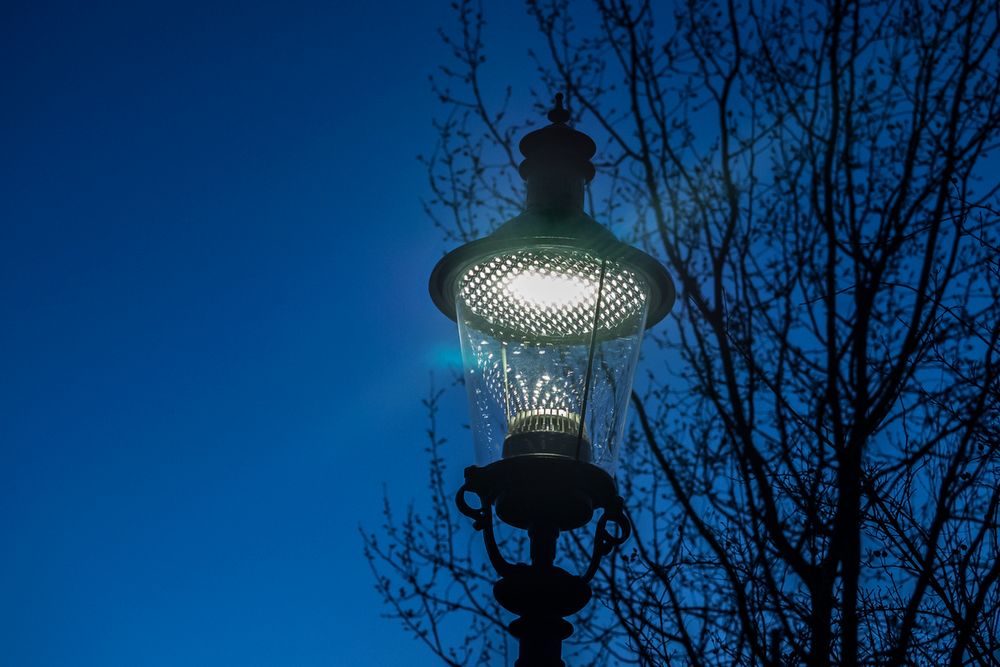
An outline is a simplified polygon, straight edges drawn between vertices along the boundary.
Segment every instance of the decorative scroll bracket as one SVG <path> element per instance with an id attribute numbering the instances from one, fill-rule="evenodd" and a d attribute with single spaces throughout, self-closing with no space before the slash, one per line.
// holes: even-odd
<path id="1" fill-rule="evenodd" d="M 508 628 L 519 641 L 519 657 L 514 667 L 565 667 L 561 657 L 561 642 L 572 634 L 573 626 L 564 618 L 583 609 L 593 595 L 589 583 L 595 575 L 602 559 L 627 540 L 632 528 L 611 476 L 593 465 L 564 457 L 522 456 L 501 460 L 484 467 L 471 466 L 465 470 L 465 482 L 455 498 L 459 511 L 473 520 L 473 528 L 482 531 L 490 562 L 501 578 L 494 584 L 494 595 L 502 607 L 519 616 Z M 559 532 L 577 529 L 587 524 L 597 509 L 602 510 L 595 532 L 593 549 L 588 567 L 582 574 L 572 574 L 554 564 Z M 502 556 L 494 531 L 494 512 L 504 522 L 529 532 L 531 563 L 512 564 Z M 479 507 L 469 505 L 468 494 L 478 496 Z M 618 526 L 616 531 L 609 530 L 609 525 Z"/>

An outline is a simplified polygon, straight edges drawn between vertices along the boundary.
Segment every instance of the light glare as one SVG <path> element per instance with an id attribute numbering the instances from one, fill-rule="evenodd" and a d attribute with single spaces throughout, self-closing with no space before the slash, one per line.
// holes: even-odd
<path id="1" fill-rule="evenodd" d="M 462 279 L 458 295 L 467 304 L 469 311 L 488 323 L 491 333 L 503 332 L 506 339 L 537 340 L 544 338 L 576 338 L 588 336 L 596 327 L 601 334 L 611 332 L 641 309 L 646 297 L 646 287 L 634 273 L 614 263 L 605 263 L 589 254 L 573 251 L 519 251 L 494 256 L 468 269 Z M 602 292 L 600 310 L 596 306 L 599 292 Z"/>
<path id="2" fill-rule="evenodd" d="M 590 281 L 580 276 L 561 274 L 549 274 L 536 270 L 530 270 L 509 276 L 503 288 L 512 298 L 523 306 L 545 310 L 575 309 L 586 304 L 596 291 L 597 286 Z"/>

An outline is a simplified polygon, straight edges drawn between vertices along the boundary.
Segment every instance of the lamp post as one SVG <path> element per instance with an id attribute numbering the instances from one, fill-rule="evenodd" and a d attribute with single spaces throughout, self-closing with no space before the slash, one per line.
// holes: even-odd
<path id="1" fill-rule="evenodd" d="M 662 265 L 646 253 L 621 242 L 583 211 L 585 185 L 594 177 L 594 140 L 568 126 L 569 115 L 559 94 L 548 118 L 552 124 L 524 136 L 519 147 L 525 159 L 518 170 L 527 183 L 526 210 L 487 236 L 454 249 L 435 266 L 430 279 L 430 293 L 439 310 L 458 323 L 477 465 L 465 469 L 465 482 L 456 496 L 458 507 L 483 533 L 488 556 L 500 578 L 493 587 L 497 601 L 518 617 L 508 628 L 519 641 L 518 667 L 562 667 L 561 642 L 573 632 L 565 618 L 583 609 L 592 595 L 589 583 L 603 558 L 628 538 L 632 529 L 616 489 L 614 476 L 642 333 L 668 314 L 674 299 L 674 285 Z M 558 534 L 586 526 L 600 509 L 589 567 L 576 575 L 555 565 Z M 494 511 L 498 520 L 529 533 L 530 563 L 511 563 L 503 557 L 494 535 Z M 469 505 L 468 496 L 478 496 L 478 506 Z"/>

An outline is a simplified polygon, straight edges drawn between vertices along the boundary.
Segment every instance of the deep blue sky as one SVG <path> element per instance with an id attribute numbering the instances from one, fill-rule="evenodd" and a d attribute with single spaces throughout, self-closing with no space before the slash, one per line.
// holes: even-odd
<path id="1" fill-rule="evenodd" d="M 398 501 L 421 495 L 425 482 L 422 398 L 431 371 L 457 347 L 457 335 L 426 297 L 426 275 L 445 247 L 420 210 L 426 175 L 414 157 L 434 144 L 430 118 L 437 110 L 425 78 L 444 57 L 434 29 L 452 20 L 443 2 L 286 2 L 4 3 L 0 11 L 0 58 L 4 101 L 0 108 L 0 517 L 0 663 L 18 667 L 175 665 L 433 665 L 430 655 L 379 614 L 381 607 L 362 556 L 356 526 L 377 524 L 383 481 Z M 471 462 L 471 446 L 463 441 L 453 460 Z M 498 89 L 517 78 L 494 71 Z"/>

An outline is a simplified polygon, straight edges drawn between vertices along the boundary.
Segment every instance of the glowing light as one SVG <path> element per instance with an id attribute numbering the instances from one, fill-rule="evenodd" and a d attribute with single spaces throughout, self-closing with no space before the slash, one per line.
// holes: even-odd
<path id="1" fill-rule="evenodd" d="M 546 273 L 538 270 L 528 270 L 521 273 L 510 275 L 503 288 L 515 301 L 526 307 L 544 310 L 555 310 L 574 309 L 582 306 L 593 300 L 597 285 L 582 277 L 574 275 Z"/>
<path id="2" fill-rule="evenodd" d="M 645 300 L 646 287 L 633 272 L 615 263 L 604 264 L 593 256 L 577 251 L 520 251 L 494 256 L 468 269 L 462 279 L 460 295 L 470 312 L 495 327 L 494 332 L 503 330 L 506 339 L 538 340 L 543 337 L 553 338 L 586 336 L 594 329 L 598 292 L 602 291 L 598 330 L 611 331 L 638 312 Z M 603 274 L 603 289 L 599 290 Z"/>

